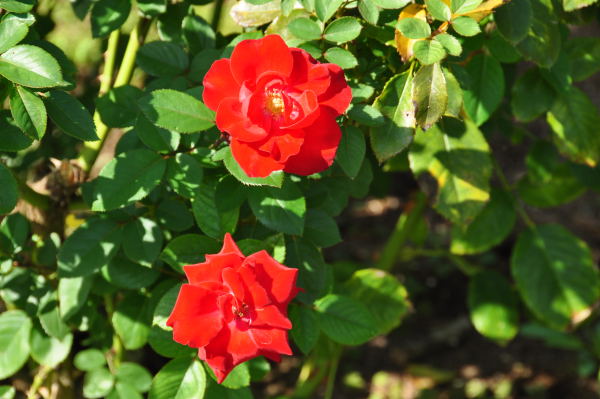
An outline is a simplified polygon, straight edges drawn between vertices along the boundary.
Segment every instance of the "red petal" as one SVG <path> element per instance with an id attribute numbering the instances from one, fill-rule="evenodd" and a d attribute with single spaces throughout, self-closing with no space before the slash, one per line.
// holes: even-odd
<path id="1" fill-rule="evenodd" d="M 328 66 L 331 78 L 331 83 L 327 91 L 323 94 L 319 96 L 319 101 L 321 105 L 328 106 L 336 110 L 338 115 L 343 114 L 349 106 L 352 99 L 352 92 L 346 81 L 343 71 L 338 65 L 332 64 L 323 64 Z"/>
<path id="2" fill-rule="evenodd" d="M 244 263 L 239 269 L 239 274 L 241 278 L 246 286 L 252 298 L 252 305 L 256 308 L 261 308 L 270 304 L 271 304 L 271 299 L 264 287 L 261 286 L 257 281 L 254 268 L 249 265 L 250 264 Z"/>
<path id="3" fill-rule="evenodd" d="M 231 292 L 238 301 L 245 302 L 245 288 L 239 276 L 237 271 L 232 268 L 228 268 L 223 271 L 222 276 L 225 285 L 229 288 Z"/>
<path id="4" fill-rule="evenodd" d="M 299 153 L 304 141 L 304 131 L 299 129 L 275 129 L 270 133 L 272 133 L 271 137 L 258 147 L 263 153 L 269 153 L 271 157 L 279 163 L 285 163 L 290 157 Z"/>
<path id="5" fill-rule="evenodd" d="M 252 146 L 250 145 L 232 138 L 231 143 L 231 148 L 232 154 L 236 161 L 249 177 L 268 177 L 272 172 L 283 169 L 283 164 L 278 162 L 270 156 L 261 152 Z"/>
<path id="6" fill-rule="evenodd" d="M 233 253 L 243 258 L 244 256 L 243 254 L 235 242 L 230 233 L 226 233 L 224 237 L 223 247 L 219 253 L 220 254 Z"/>
<path id="7" fill-rule="evenodd" d="M 293 173 L 300 175 L 308 175 L 322 171 L 330 166 L 333 162 L 341 136 L 341 131 L 335 120 L 335 113 L 327 107 L 322 107 L 320 115 L 313 125 L 305 129 L 306 134 L 304 143 L 299 153 L 288 160 L 285 165 L 284 172 Z"/>
<path id="8" fill-rule="evenodd" d="M 288 129 L 301 129 L 310 126 L 318 117 L 320 113 L 319 104 L 316 94 L 311 91 L 306 91 L 299 95 L 290 94 L 290 97 L 292 97 L 296 107 L 300 108 L 300 116 L 293 119 L 290 118 L 290 112 L 286 112 L 286 123 L 282 126 Z"/>
<path id="9" fill-rule="evenodd" d="M 321 64 L 316 61 L 304 50 L 297 48 L 290 48 L 294 61 L 294 66 L 289 79 L 289 84 L 299 91 L 310 90 L 319 95 L 325 92 L 328 88 L 330 84 L 330 73 L 327 64 Z"/>
<path id="10" fill-rule="evenodd" d="M 167 321 L 167 325 L 173 327 L 173 338 L 176 342 L 193 347 L 201 347 L 207 345 L 212 339 L 216 337 L 223 327 L 223 319 L 218 311 L 216 299 L 218 294 L 200 287 L 193 286 L 189 284 L 184 284 L 181 288 L 175 305 L 173 310 Z"/>
<path id="11" fill-rule="evenodd" d="M 259 347 L 253 338 L 249 333 L 250 330 L 240 330 L 232 323 L 230 323 L 230 332 L 229 341 L 226 348 L 227 352 L 231 354 L 234 366 L 258 355 Z"/>
<path id="12" fill-rule="evenodd" d="M 232 356 L 228 353 L 226 348 L 229 337 L 229 331 L 226 329 L 222 329 L 223 333 L 218 335 L 210 344 L 203 348 L 199 349 L 198 354 L 199 358 L 206 361 L 206 362 L 211 368 L 217 378 L 218 383 L 221 383 L 227 376 L 235 366 Z"/>
<path id="13" fill-rule="evenodd" d="M 280 36 L 276 35 L 268 35 L 261 39 L 255 40 L 245 40 L 236 45 L 231 56 L 231 69 L 233 76 L 240 85 L 247 80 L 255 82 L 260 75 L 266 72 L 273 72 L 278 73 L 283 76 L 289 76 L 292 69 L 293 61 L 292 56 L 288 47 Z"/>
<path id="14" fill-rule="evenodd" d="M 286 329 L 291 329 L 292 325 L 290 321 L 280 310 L 277 306 L 273 305 L 269 305 L 260 309 L 256 309 L 256 318 L 252 322 L 252 327 L 268 327 Z"/>
<path id="15" fill-rule="evenodd" d="M 235 267 L 241 265 L 243 261 L 243 255 L 241 256 L 234 252 L 227 253 L 211 255 L 206 255 L 206 261 L 203 263 L 191 265 L 187 265 L 183 267 L 184 271 L 189 282 L 194 285 L 199 285 L 203 283 L 211 281 L 216 282 L 222 282 L 222 273 L 225 268 Z"/>
<path id="16" fill-rule="evenodd" d="M 263 250 L 247 257 L 244 263 L 254 265 L 255 272 L 258 283 L 279 303 L 286 303 L 291 299 L 290 296 L 294 289 L 297 277 L 298 270 L 293 268 L 289 268 L 281 264 L 271 257 L 267 252 Z"/>
<path id="17" fill-rule="evenodd" d="M 256 344 L 262 351 L 273 352 L 286 355 L 291 355 L 292 353 L 287 337 L 287 331 L 285 330 L 273 328 L 269 329 L 263 329 L 253 328 L 248 331 L 250 331 Z"/>
<path id="18" fill-rule="evenodd" d="M 280 362 L 281 360 L 281 356 L 277 353 L 266 351 L 260 351 L 260 353 L 259 354 L 275 362 Z"/>
<path id="19" fill-rule="evenodd" d="M 207 107 L 215 111 L 217 110 L 219 105 L 223 99 L 230 97 L 238 98 L 240 86 L 234 79 L 230 67 L 230 59 L 221 59 L 214 62 L 205 76 L 203 80 L 204 91 L 203 92 L 203 100 Z"/>
<path id="20" fill-rule="evenodd" d="M 219 130 L 229 133 L 233 137 L 239 140 L 250 142 L 258 141 L 264 139 L 268 133 L 265 129 L 258 125 L 253 123 L 249 118 L 242 113 L 241 107 L 242 105 L 236 100 L 238 99 L 228 98 L 221 102 L 217 111 L 216 118 L 216 123 Z"/>

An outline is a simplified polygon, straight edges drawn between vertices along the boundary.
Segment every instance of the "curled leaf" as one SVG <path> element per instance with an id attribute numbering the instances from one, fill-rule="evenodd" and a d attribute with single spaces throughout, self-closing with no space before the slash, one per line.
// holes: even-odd
<path id="1" fill-rule="evenodd" d="M 405 62 L 413 57 L 413 47 L 416 42 L 423 39 L 411 39 L 403 35 L 397 28 L 395 34 L 395 40 L 397 49 L 400 54 L 403 61 Z M 426 9 L 423 5 L 415 4 L 410 4 L 401 11 L 398 18 L 398 22 L 408 18 L 414 18 L 426 21 Z"/>

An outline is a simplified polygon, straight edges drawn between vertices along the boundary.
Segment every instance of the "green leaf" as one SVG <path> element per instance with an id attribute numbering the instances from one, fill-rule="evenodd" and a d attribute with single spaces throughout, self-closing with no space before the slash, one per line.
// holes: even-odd
<path id="1" fill-rule="evenodd" d="M 192 201 L 192 208 L 195 219 L 202 232 L 210 237 L 220 240 L 227 232 L 232 233 L 235 231 L 239 216 L 239 207 L 228 207 L 225 201 L 217 196 L 217 181 L 210 181 L 212 182 L 201 183 L 200 187 Z"/>
<path id="2" fill-rule="evenodd" d="M 234 158 L 229 147 L 226 148 L 223 161 L 226 168 L 232 176 L 245 185 L 254 186 L 266 185 L 274 187 L 282 187 L 285 174 L 281 171 L 276 171 L 267 177 L 263 178 L 249 177 L 246 174 Z"/>
<path id="3" fill-rule="evenodd" d="M 74 97 L 62 91 L 51 90 L 44 99 L 47 110 L 49 115 L 52 120 L 62 131 L 71 136 L 84 141 L 95 141 L 99 139 L 96 133 L 96 128 L 91 115 L 85 107 Z"/>
<path id="4" fill-rule="evenodd" d="M 128 17 L 131 9 L 131 0 L 96 0 L 91 11 L 91 19 L 92 35 L 94 38 L 105 37 L 113 31 L 120 28 L 124 24 Z"/>
<path id="5" fill-rule="evenodd" d="M 312 308 L 303 306 L 293 305 L 289 305 L 289 318 L 293 326 L 290 332 L 295 344 L 297 345 L 304 354 L 309 354 L 316 345 L 320 332 L 320 328 L 317 314 Z"/>
<path id="6" fill-rule="evenodd" d="M 288 267 L 295 267 L 299 269 L 297 285 L 305 289 L 296 296 L 301 301 L 311 305 L 315 299 L 324 295 L 329 289 L 332 282 L 331 268 L 325 263 L 322 255 L 318 248 L 306 240 L 288 236 L 285 241 L 286 245 L 286 255 L 285 262 Z"/>
<path id="7" fill-rule="evenodd" d="M 504 95 L 505 86 L 504 75 L 501 65 L 495 58 L 484 54 L 480 54 L 473 57 L 466 67 L 469 78 L 470 85 L 464 92 L 464 103 L 466 111 L 476 124 L 479 126 L 488 120 L 492 113 L 497 109 L 501 102 Z"/>
<path id="8" fill-rule="evenodd" d="M 413 102 L 413 78 L 411 72 L 406 72 L 396 75 L 389 80 L 385 85 L 380 96 L 376 98 L 373 107 L 381 111 L 385 119 L 384 126 L 370 129 L 370 140 L 371 146 L 379 162 L 383 162 L 406 149 L 412 141 L 416 123 L 415 116 L 415 106 Z M 359 164 L 355 160 L 354 165 Z"/>
<path id="9" fill-rule="evenodd" d="M 14 387 L 5 385 L 4 386 L 0 386 L 0 399 L 14 399 L 16 392 Z"/>
<path id="10" fill-rule="evenodd" d="M 144 198 L 160 183 L 166 169 L 166 161 L 160 155 L 145 149 L 138 149 L 122 153 L 105 165 L 96 179 L 94 187 L 94 199 L 92 205 L 92 210 L 99 211 L 106 211 L 122 207 Z"/>
<path id="11" fill-rule="evenodd" d="M 518 43 L 526 37 L 532 24 L 532 7 L 529 0 L 514 0 L 496 9 L 494 13 L 494 20 L 499 31 L 505 38 L 514 44 Z"/>
<path id="12" fill-rule="evenodd" d="M 507 342 L 514 338 L 518 331 L 518 309 L 519 303 L 517 295 L 505 277 L 499 273 L 494 271 L 483 271 L 472 277 L 469 282 L 468 295 L 468 301 L 471 320 L 477 331 L 486 337 L 493 340 L 501 342 Z"/>
<path id="13" fill-rule="evenodd" d="M 183 37 L 189 48 L 192 54 L 196 54 L 202 50 L 213 49 L 215 48 L 216 35 L 211 26 L 211 25 L 202 18 L 193 14 L 188 14 L 183 20 L 182 27 Z"/>
<path id="14" fill-rule="evenodd" d="M 59 65 L 55 58 L 43 49 L 32 45 L 23 44 L 21 45 L 16 45 L 0 55 L 0 75 L 13 82 L 27 87 L 40 88 L 60 86 L 63 81 L 61 70 Z"/>
<path id="15" fill-rule="evenodd" d="M 364 104 L 352 104 L 347 113 L 349 118 L 369 127 L 376 127 L 380 126 L 384 124 L 385 120 L 383 116 L 380 111 L 372 106 Z"/>
<path id="16" fill-rule="evenodd" d="M 473 10 L 481 4 L 483 0 L 451 0 L 451 10 L 453 14 L 460 14 L 468 12 Z"/>
<path id="17" fill-rule="evenodd" d="M 544 225 L 534 227 L 521 233 L 513 250 L 511 261 L 511 270 L 522 298 L 530 310 L 538 317 L 553 328 L 564 329 L 571 323 L 575 324 L 588 314 L 600 295 L 600 282 L 597 269 L 588 246 L 560 225 Z"/>
<path id="18" fill-rule="evenodd" d="M 414 143 L 409 150 L 409 160 L 412 171 L 417 176 L 427 171 L 437 182 L 438 186 L 436 201 L 434 205 L 437 211 L 454 223 L 466 224 L 472 221 L 484 207 L 489 199 L 490 191 L 489 181 L 492 173 L 492 164 L 489 154 L 489 147 L 481 131 L 470 121 L 461 122 L 454 119 L 448 119 L 425 132 L 418 129 Z"/>
<path id="19" fill-rule="evenodd" d="M 310 19 L 311 18 L 301 17 L 293 20 L 289 23 L 288 28 L 291 33 L 298 38 L 307 41 L 316 40 L 320 39 L 322 34 L 321 29 L 318 23 Z"/>
<path id="20" fill-rule="evenodd" d="M 599 71 L 600 71 L 600 38 L 596 37 L 576 37 L 569 40 L 565 43 L 565 51 L 568 57 L 570 66 L 570 75 L 575 82 L 581 81 L 587 79 Z"/>
<path id="21" fill-rule="evenodd" d="M 18 43 L 25 38 L 29 30 L 28 24 L 19 18 L 11 18 L 10 14 L 4 17 L 0 23 L 0 53 L 3 53 Z"/>
<path id="22" fill-rule="evenodd" d="M 120 365 L 115 374 L 116 379 L 121 382 L 126 383 L 138 392 L 146 392 L 150 389 L 152 382 L 152 375 L 142 366 L 136 363 L 129 362 L 125 362 Z"/>
<path id="23" fill-rule="evenodd" d="M 410 39 L 421 39 L 429 37 L 431 34 L 431 29 L 429 24 L 425 21 L 418 18 L 409 17 L 401 19 L 396 25 L 396 28 L 405 36 Z"/>
<path id="24" fill-rule="evenodd" d="M 361 345 L 375 336 L 378 332 L 376 327 L 377 323 L 373 316 L 364 304 L 356 300 L 346 296 L 330 294 L 318 300 L 315 304 L 315 308 L 319 316 L 319 320 L 322 330 L 329 338 L 338 343 L 345 345 Z"/>
<path id="25" fill-rule="evenodd" d="M 0 8 L 2 8 L 9 12 L 19 13 L 23 13 L 28 12 L 33 8 L 36 2 L 35 0 L 0 0 Z"/>
<path id="26" fill-rule="evenodd" d="M 83 390 L 83 396 L 90 399 L 106 397 L 111 391 L 114 385 L 114 377 L 107 368 L 98 368 L 89 371 L 84 375 Z"/>
<path id="27" fill-rule="evenodd" d="M 11 376 L 16 372 L 24 365 L 28 358 L 30 353 L 30 347 L 29 340 L 32 324 L 27 314 L 20 310 L 9 310 L 0 314 L 0 379 L 4 379 Z"/>
<path id="28" fill-rule="evenodd" d="M 156 281 L 160 274 L 160 272 L 156 269 L 143 266 L 139 263 L 130 260 L 120 254 L 118 254 L 110 260 L 108 264 L 102 268 L 103 277 L 112 284 L 117 287 L 127 289 L 138 289 L 147 287 Z"/>
<path id="29" fill-rule="evenodd" d="M 209 109 L 200 101 L 188 94 L 170 89 L 165 89 L 154 91 L 139 100 L 139 104 L 145 116 L 157 126 L 182 133 L 192 133 L 206 130 L 214 125 L 214 113 Z"/>
<path id="30" fill-rule="evenodd" d="M 380 11 L 374 1 L 375 0 L 358 0 L 358 7 L 360 15 L 371 25 L 377 25 L 378 20 Z"/>
<path id="31" fill-rule="evenodd" d="M 562 2 L 564 10 L 568 12 L 575 11 L 593 4 L 598 0 L 563 0 Z"/>
<path id="32" fill-rule="evenodd" d="M 181 140 L 181 136 L 179 133 L 158 127 L 148 120 L 144 115 L 140 114 L 136 119 L 135 126 L 133 130 L 143 144 L 152 149 L 158 152 L 171 152 L 176 150 L 179 145 Z"/>
<path id="33" fill-rule="evenodd" d="M 73 339 L 73 334 L 67 334 L 60 340 L 56 338 L 48 336 L 41 330 L 35 327 L 31 332 L 31 355 L 34 360 L 40 364 L 51 368 L 55 367 L 66 359 L 70 352 Z"/>
<path id="34" fill-rule="evenodd" d="M 115 222 L 109 219 L 94 218 L 88 220 L 78 228 L 66 239 L 59 252 L 58 257 L 58 271 L 60 277 L 80 277 L 89 275 L 100 269 L 104 265 L 111 259 L 119 248 L 122 236 L 122 227 Z"/>
<path id="35" fill-rule="evenodd" d="M 560 94 L 547 115 L 547 120 L 552 130 L 555 143 L 560 152 L 575 162 L 585 163 L 594 167 L 600 159 L 600 138 L 597 133 L 597 128 L 600 123 L 600 115 L 597 108 L 585 93 L 576 87 L 572 87 L 569 91 Z"/>
<path id="36" fill-rule="evenodd" d="M 222 387 L 234 390 L 246 387 L 250 384 L 250 375 L 248 365 L 248 363 L 244 362 L 234 367 L 220 385 Z M 213 371 L 210 367 L 206 367 L 206 370 L 209 376 L 216 382 L 216 377 Z"/>
<path id="37" fill-rule="evenodd" d="M 58 292 L 55 290 L 49 290 L 40 300 L 37 315 L 44 331 L 49 335 L 58 339 L 62 340 L 66 335 L 70 333 L 70 329 L 63 321 L 60 314 L 58 298 Z"/>
<path id="38" fill-rule="evenodd" d="M 18 196 L 18 190 L 16 181 L 13 176 L 11 172 L 7 167 L 0 163 L 0 186 L 3 188 L 0 191 L 0 214 L 7 214 L 11 212 L 17 204 Z"/>
<path id="39" fill-rule="evenodd" d="M 191 155 L 184 153 L 180 153 L 168 160 L 165 177 L 169 185 L 176 192 L 180 195 L 186 198 L 193 198 L 197 190 L 200 188 L 203 177 L 203 172 L 202 165 Z"/>
<path id="40" fill-rule="evenodd" d="M 27 89 L 21 86 L 17 86 L 12 91 L 10 97 L 10 102 L 11 112 L 16 123 L 22 131 L 34 139 L 40 140 L 44 136 L 47 125 L 47 115 L 46 108 L 42 100 L 37 96 Z"/>
<path id="41" fill-rule="evenodd" d="M 449 55 L 456 56 L 460 56 L 462 52 L 462 46 L 459 40 L 453 36 L 447 33 L 442 33 L 434 37 L 434 40 L 440 43 Z"/>
<path id="42" fill-rule="evenodd" d="M 121 382 L 117 381 L 114 386 L 113 390 L 111 392 L 105 399 L 143 399 L 143 396 L 132 387 L 129 383 L 125 382 Z"/>
<path id="43" fill-rule="evenodd" d="M 347 126 L 342 129 L 343 133 L 338 148 L 336 155 L 336 162 L 342 169 L 347 176 L 353 179 L 358 175 L 363 160 L 366 152 L 366 147 L 364 135 L 361 130 L 353 126 Z"/>
<path id="44" fill-rule="evenodd" d="M 440 119 L 444 112 L 448 102 L 448 98 L 446 86 L 446 80 L 442 69 L 438 63 L 430 65 L 422 66 L 416 74 L 413 81 L 412 97 L 415 108 L 415 116 L 417 124 L 424 129 L 428 129 Z"/>
<path id="45" fill-rule="evenodd" d="M 469 37 L 478 34 L 481 30 L 477 21 L 471 17 L 463 16 L 452 20 L 451 25 L 455 32 L 463 36 Z"/>
<path id="46" fill-rule="evenodd" d="M 189 62 L 188 57 L 181 47 L 181 46 L 175 43 L 163 41 L 155 41 L 147 43 L 140 47 L 136 56 L 137 65 L 144 71 L 150 75 L 161 77 L 174 77 L 182 74 L 188 67 Z"/>
<path id="47" fill-rule="evenodd" d="M 463 107 L 463 90 L 455 76 L 448 69 L 444 68 L 443 72 L 446 82 L 446 86 L 448 97 L 448 102 L 446 108 L 444 112 L 444 116 L 448 116 L 460 119 L 460 115 L 462 111 Z"/>
<path id="48" fill-rule="evenodd" d="M 363 304 L 369 309 L 375 321 L 375 325 L 379 334 L 386 334 L 399 325 L 409 309 L 408 294 L 403 285 L 399 282 L 397 278 L 380 269 L 362 269 L 355 272 L 349 280 L 344 285 L 344 290 L 349 296 Z"/>
<path id="49" fill-rule="evenodd" d="M 413 51 L 416 58 L 424 65 L 428 65 L 436 63 L 440 61 L 445 58 L 447 54 L 445 50 L 443 45 L 439 42 L 435 40 L 421 40 L 414 43 L 413 47 Z"/>
<path id="50" fill-rule="evenodd" d="M 362 27 L 358 19 L 351 17 L 343 17 L 335 20 L 326 27 L 323 36 L 326 40 L 339 44 L 353 40 L 359 36 L 362 29 Z"/>
<path id="51" fill-rule="evenodd" d="M 536 119 L 551 108 L 556 96 L 554 91 L 550 85 L 545 80 L 537 68 L 533 68 L 528 70 L 517 79 L 512 88 L 511 99 L 511 109 L 516 119 L 522 122 L 530 122 Z"/>
<path id="52" fill-rule="evenodd" d="M 531 25 L 526 37 L 517 44 L 518 51 L 527 59 L 533 61 L 542 67 L 546 68 L 550 68 L 558 58 L 561 47 L 561 35 L 558 22 L 554 12 L 551 0 L 529 0 L 532 7 L 532 16 Z"/>
<path id="53" fill-rule="evenodd" d="M 141 348 L 146 344 L 152 321 L 153 313 L 147 298 L 135 292 L 131 292 L 124 296 L 123 300 L 118 304 L 112 316 L 112 323 L 126 350 L 135 350 Z"/>
<path id="54" fill-rule="evenodd" d="M 162 225 L 163 229 L 180 232 L 189 229 L 194 223 L 193 216 L 187 205 L 182 202 L 171 197 L 172 198 L 166 198 L 159 203 L 156 212 L 156 220 Z"/>
<path id="55" fill-rule="evenodd" d="M 156 16 L 160 14 L 164 14 L 167 9 L 167 0 L 137 0 L 137 5 L 140 11 L 144 14 L 151 17 Z"/>
<path id="56" fill-rule="evenodd" d="M 93 276 L 83 276 L 85 277 L 65 278 L 60 278 L 58 284 L 58 289 L 59 307 L 61 316 L 64 321 L 68 321 L 72 317 L 79 311 L 86 302 L 88 296 L 93 282 Z"/>
<path id="57" fill-rule="evenodd" d="M 252 210 L 255 215 L 260 222 L 269 228 L 288 234 L 302 235 L 304 227 L 304 220 L 306 209 L 306 203 L 301 191 L 292 181 L 285 180 L 281 188 L 274 188 L 266 186 L 260 187 L 253 187 L 249 189 L 249 203 Z"/>
<path id="58" fill-rule="evenodd" d="M 338 65 L 344 69 L 352 69 L 358 65 L 358 61 L 354 55 L 349 51 L 346 50 L 339 47 L 332 47 L 327 50 L 324 54 L 325 59 L 330 62 Z"/>
<path id="59" fill-rule="evenodd" d="M 73 362 L 76 368 L 82 371 L 89 371 L 102 368 L 106 365 L 106 359 L 103 352 L 98 349 L 91 348 L 80 351 L 76 354 Z"/>
<path id="60" fill-rule="evenodd" d="M 491 199 L 482 210 L 468 226 L 453 226 L 452 233 L 451 252 L 460 255 L 474 254 L 484 252 L 501 243 L 510 233 L 514 227 L 516 219 L 516 215 L 512 198 L 506 192 L 495 189 L 491 191 Z"/>
<path id="61" fill-rule="evenodd" d="M 549 207 L 556 206 L 567 203 L 577 198 L 585 192 L 585 187 L 580 180 L 574 173 L 573 164 L 564 161 L 559 155 L 555 146 L 548 142 L 540 141 L 535 143 L 526 157 L 527 173 L 518 183 L 517 187 L 520 196 L 527 204 L 538 207 Z"/>
<path id="62" fill-rule="evenodd" d="M 427 10 L 432 17 L 438 20 L 443 21 L 449 21 L 452 14 L 450 9 L 447 4 L 440 0 L 426 0 L 425 2 Z"/>
<path id="63" fill-rule="evenodd" d="M 345 0 L 315 0 L 315 9 L 318 19 L 323 22 L 326 22 L 334 15 L 337 10 L 342 4 Z"/>
<path id="64" fill-rule="evenodd" d="M 409 0 L 373 0 L 374 4 L 382 8 L 387 9 L 398 9 L 402 8 L 407 5 L 411 1 Z"/>
<path id="65" fill-rule="evenodd" d="M 219 243 L 211 238 L 195 234 L 188 234 L 177 237 L 168 243 L 159 258 L 166 262 L 176 270 L 181 271 L 184 265 L 197 264 L 205 261 L 205 254 L 213 254 L 218 252 L 220 248 Z"/>
<path id="66" fill-rule="evenodd" d="M 161 251 L 163 243 L 163 235 L 159 227 L 155 221 L 142 217 L 125 226 L 123 240 L 122 244 L 125 255 L 131 260 L 145 266 L 150 267 L 158 257 Z"/>
<path id="67" fill-rule="evenodd" d="M 306 220 L 305 224 L 304 237 L 312 242 L 316 245 L 324 248 L 332 246 L 342 241 L 336 221 L 331 216 L 327 215 L 324 211 L 316 209 L 309 209 L 306 214 Z"/>
<path id="68" fill-rule="evenodd" d="M 493 30 L 490 34 L 485 44 L 491 55 L 495 58 L 502 63 L 515 63 L 522 59 L 521 54 L 517 51 L 515 46 L 504 38 L 497 30 Z"/>
<path id="69" fill-rule="evenodd" d="M 139 109 L 137 106 L 137 100 L 143 96 L 143 91 L 133 86 L 127 85 L 114 88 L 97 100 L 97 109 L 101 119 L 107 126 L 114 127 L 126 127 L 133 126 L 136 122 L 137 117 L 139 113 Z"/>
<path id="70" fill-rule="evenodd" d="M 204 392 L 206 388 L 206 374 L 200 362 L 193 358 L 187 357 L 173 359 L 165 365 L 156 375 L 153 380 L 148 399 L 195 399 L 200 397 L 204 397 Z"/>
<path id="71" fill-rule="evenodd" d="M 10 116 L 10 111 L 5 110 L 0 112 L 0 130 L 2 133 L 2 140 L 0 140 L 0 151 L 17 152 L 26 149 L 32 144 L 33 140 L 23 133 L 17 126 L 14 120 Z"/>

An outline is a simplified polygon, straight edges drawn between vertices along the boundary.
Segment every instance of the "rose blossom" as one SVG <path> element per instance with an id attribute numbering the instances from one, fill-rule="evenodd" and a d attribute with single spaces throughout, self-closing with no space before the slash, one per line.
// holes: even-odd
<path id="1" fill-rule="evenodd" d="M 235 366 L 254 357 L 261 355 L 278 362 L 281 354 L 292 355 L 287 338 L 287 332 L 292 326 L 287 316 L 287 306 L 299 289 L 295 286 L 298 270 L 284 266 L 276 261 L 264 250 L 245 257 L 234 242 L 230 234 L 225 234 L 223 247 L 218 254 L 206 255 L 206 262 L 183 267 L 189 283 L 182 285 L 173 310 L 166 324 L 173 328 L 173 339 L 179 343 L 198 349 L 198 356 L 210 366 L 220 384 Z"/>
<path id="2" fill-rule="evenodd" d="M 228 133 L 233 157 L 249 177 L 265 177 L 278 170 L 301 175 L 308 175 L 322 171 L 332 164 L 341 136 L 341 131 L 335 119 L 345 111 L 350 103 L 352 95 L 341 68 L 334 64 L 317 62 L 304 50 L 297 48 L 289 48 L 279 35 L 269 35 L 257 40 L 245 40 L 236 45 L 230 59 L 221 59 L 214 62 L 204 78 L 203 100 L 207 106 L 216 112 L 216 125 L 222 131 Z"/>

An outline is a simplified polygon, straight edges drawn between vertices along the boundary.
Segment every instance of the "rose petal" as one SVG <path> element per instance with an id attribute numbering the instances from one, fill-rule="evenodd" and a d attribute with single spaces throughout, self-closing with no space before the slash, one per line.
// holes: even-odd
<path id="1" fill-rule="evenodd" d="M 230 328 L 229 330 L 230 334 L 228 343 L 226 348 L 227 352 L 231 354 L 234 365 L 238 364 L 258 355 L 259 348 L 253 337 L 249 334 L 249 330 L 240 330 L 233 323 L 229 323 Z"/>
<path id="2" fill-rule="evenodd" d="M 283 164 L 292 156 L 298 154 L 303 144 L 305 131 L 297 129 L 277 129 L 272 132 L 272 136 L 261 145 L 258 147 L 263 153 L 267 153 L 276 161 Z"/>
<path id="3" fill-rule="evenodd" d="M 223 99 L 231 97 L 238 99 L 240 89 L 240 85 L 235 81 L 231 72 L 230 63 L 230 59 L 220 59 L 213 63 L 203 79 L 203 84 L 204 88 L 203 93 L 203 100 L 206 106 L 215 111 L 217 110 L 220 103 Z"/>
<path id="4" fill-rule="evenodd" d="M 289 319 L 280 310 L 277 306 L 273 305 L 269 305 L 262 308 L 255 310 L 256 314 L 256 318 L 252 322 L 252 328 L 257 327 L 266 327 L 286 329 L 291 329 L 292 325 Z"/>
<path id="5" fill-rule="evenodd" d="M 282 329 L 272 328 L 266 329 L 252 328 L 250 330 L 253 340 L 260 349 L 264 351 L 277 353 L 285 355 L 291 355 L 292 353 L 287 337 L 287 331 Z"/>
<path id="6" fill-rule="evenodd" d="M 293 173 L 300 175 L 308 175 L 319 172 L 329 167 L 333 162 L 341 136 L 341 131 L 335 120 L 335 115 L 334 111 L 327 107 L 322 107 L 319 117 L 311 126 L 304 129 L 306 133 L 304 143 L 299 153 L 288 160 L 285 165 L 284 172 Z"/>
<path id="7" fill-rule="evenodd" d="M 290 48 L 294 61 L 294 66 L 287 83 L 296 90 L 301 92 L 309 90 L 318 95 L 325 93 L 330 85 L 330 71 L 326 64 L 317 63 L 309 53 L 302 49 L 296 48 Z"/>
<path id="8" fill-rule="evenodd" d="M 237 140 L 232 138 L 231 143 L 231 151 L 234 158 L 239 165 L 249 177 L 268 177 L 272 172 L 283 169 L 283 165 L 272 158 L 267 154 L 261 152 L 249 144 Z"/>
<path id="9" fill-rule="evenodd" d="M 249 265 L 248 263 L 244 263 L 239 269 L 239 274 L 243 282 L 247 288 L 251 298 L 247 298 L 247 300 L 252 300 L 252 306 L 255 308 L 261 308 L 270 304 L 271 304 L 271 299 L 263 286 L 258 283 L 256 277 L 254 267 Z"/>
<path id="10" fill-rule="evenodd" d="M 167 325 L 173 327 L 173 338 L 176 342 L 193 347 L 201 347 L 207 345 L 221 330 L 223 325 L 222 315 L 218 311 L 216 298 L 217 294 L 206 289 L 188 284 L 184 284 L 181 288 L 173 310 L 167 321 Z"/>
<path id="11" fill-rule="evenodd" d="M 337 64 L 324 64 L 329 68 L 331 80 L 331 83 L 326 92 L 320 95 L 319 96 L 319 101 L 322 106 L 328 106 L 336 110 L 337 114 L 340 115 L 344 113 L 350 104 L 352 99 L 352 92 L 346 81 L 343 71 Z"/>
<path id="12" fill-rule="evenodd" d="M 206 261 L 202 263 L 191 265 L 187 265 L 183 267 L 184 271 L 189 282 L 194 285 L 199 285 L 208 281 L 218 282 L 222 282 L 222 273 L 225 268 L 235 267 L 241 265 L 243 261 L 243 257 L 233 252 L 211 255 L 206 255 Z"/>
<path id="13" fill-rule="evenodd" d="M 251 255 L 245 259 L 244 263 L 253 265 L 255 271 L 256 279 L 260 285 L 264 287 L 267 292 L 279 303 L 285 303 L 290 300 L 290 295 L 295 285 L 297 277 L 298 269 L 293 268 L 289 268 L 281 264 L 271 257 L 267 252 L 264 250 Z"/>
<path id="14" fill-rule="evenodd" d="M 280 36 L 276 35 L 267 35 L 261 39 L 255 40 L 245 40 L 236 45 L 231 56 L 231 73 L 239 85 L 247 81 L 255 82 L 260 75 L 266 72 L 276 72 L 283 76 L 289 76 L 292 69 L 293 61 L 292 56 L 288 47 Z"/>
<path id="15" fill-rule="evenodd" d="M 236 99 L 228 98 L 221 102 L 217 111 L 216 118 L 216 123 L 219 130 L 229 133 L 230 135 L 238 140 L 249 142 L 259 141 L 267 137 L 268 131 L 262 127 L 254 123 L 246 116 L 241 111 L 241 105 Z"/>

